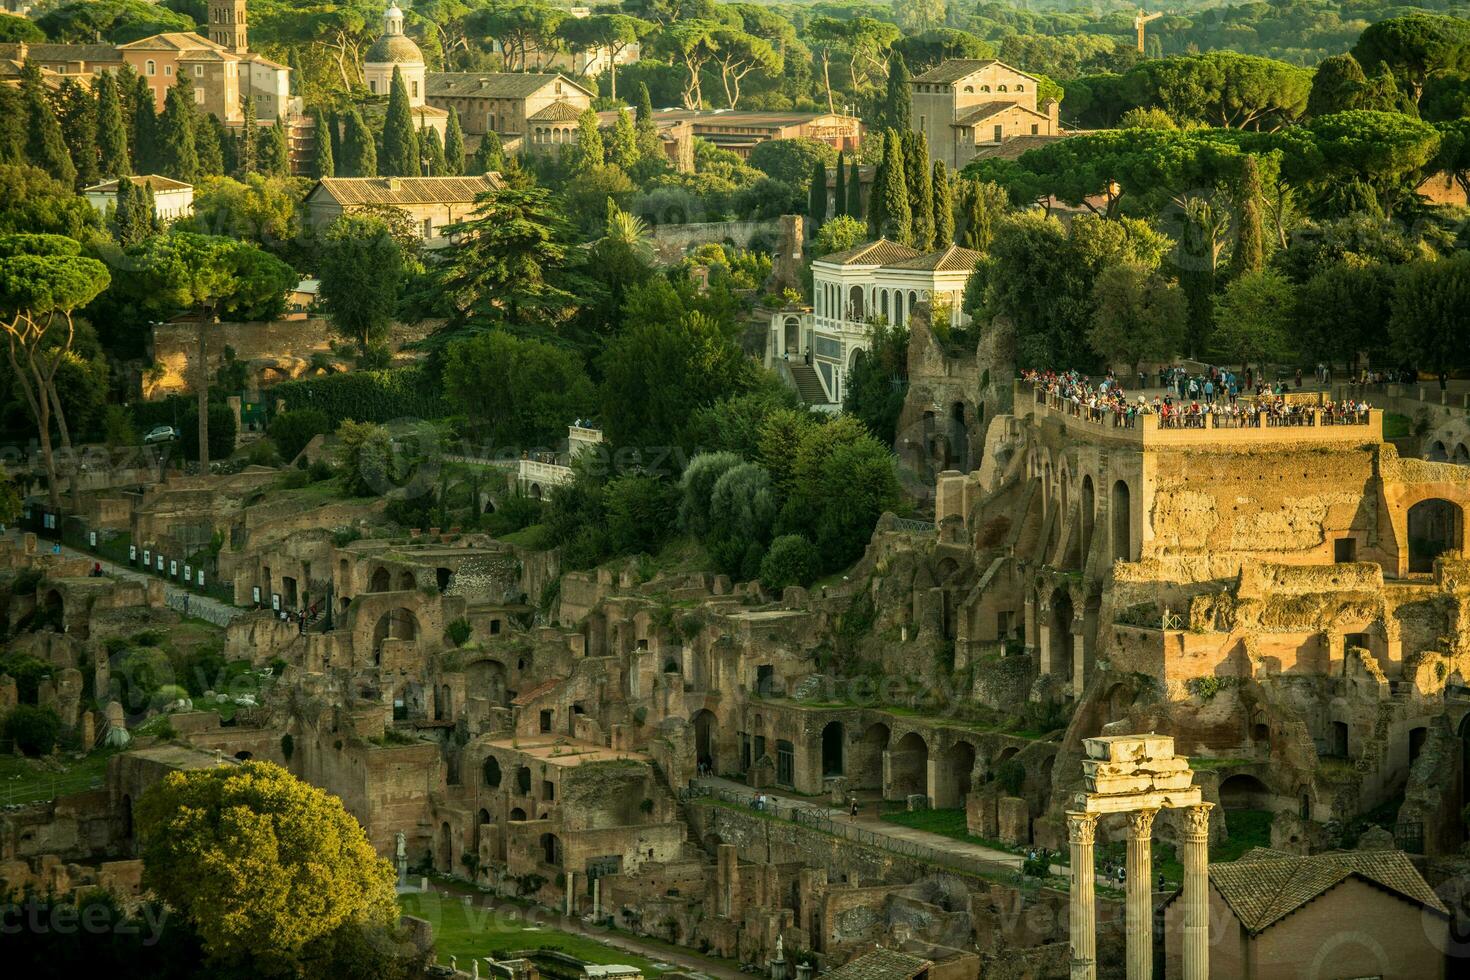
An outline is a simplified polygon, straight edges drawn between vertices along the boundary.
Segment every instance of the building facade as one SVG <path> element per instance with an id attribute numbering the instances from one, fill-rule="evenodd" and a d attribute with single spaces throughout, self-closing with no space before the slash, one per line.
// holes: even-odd
<path id="1" fill-rule="evenodd" d="M 170 222 L 193 215 L 193 185 L 155 174 L 146 176 L 134 176 L 127 178 L 137 187 L 151 187 L 154 197 L 154 214 L 163 222 Z M 115 207 L 120 182 L 117 178 L 86 187 L 83 193 L 88 202 L 105 216 L 109 207 Z"/>
<path id="2" fill-rule="evenodd" d="M 341 215 L 366 207 L 385 206 L 402 210 L 413 219 L 426 247 L 441 247 L 449 243 L 443 228 L 463 220 L 474 210 L 476 199 L 482 194 L 501 187 L 497 173 L 472 177 L 424 177 L 324 178 L 319 180 L 305 198 L 307 219 L 314 231 L 320 233 Z"/>
<path id="3" fill-rule="evenodd" d="M 942 159 L 955 170 L 969 162 L 979 147 L 1002 143 L 1018 137 L 1049 136 L 1059 133 L 1058 104 L 1054 98 L 1038 102 L 1040 79 L 995 60 L 950 59 L 911 80 L 913 130 L 928 137 L 931 159 Z"/>
<path id="4" fill-rule="evenodd" d="M 809 138 L 827 143 L 840 151 L 853 151 L 861 147 L 862 125 L 858 117 L 833 113 L 666 109 L 654 111 L 654 119 L 660 129 L 679 123 L 687 124 L 693 134 L 745 159 L 759 143 L 777 139 Z"/>
<path id="5" fill-rule="evenodd" d="M 446 111 L 453 108 L 458 114 L 463 131 L 472 138 L 494 132 L 510 151 L 544 152 L 556 146 L 575 142 L 578 117 L 591 105 L 595 93 L 561 74 L 489 72 L 440 72 L 429 74 L 427 80 L 427 100 L 430 106 Z"/>
<path id="6" fill-rule="evenodd" d="M 957 246 L 926 253 L 883 239 L 820 258 L 812 263 L 813 307 L 789 308 L 773 313 L 766 351 L 766 365 L 786 372 L 805 400 L 820 407 L 841 405 L 847 379 L 858 351 L 869 349 L 873 324 L 880 322 L 905 327 L 921 304 L 928 304 L 932 316 L 943 316 L 956 326 L 969 322 L 962 308 L 963 293 L 980 253 Z"/>

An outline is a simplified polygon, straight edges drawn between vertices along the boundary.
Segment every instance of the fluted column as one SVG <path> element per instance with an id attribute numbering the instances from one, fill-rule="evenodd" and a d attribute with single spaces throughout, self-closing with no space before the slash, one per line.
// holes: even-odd
<path id="1" fill-rule="evenodd" d="M 1070 914 L 1071 980 L 1096 980 L 1095 897 L 1094 843 L 1097 815 L 1068 811 L 1067 816 L 1071 871 Z"/>
<path id="2" fill-rule="evenodd" d="M 1128 813 L 1126 904 L 1126 980 L 1152 980 L 1152 967 L 1151 828 L 1158 809 L 1146 809 Z"/>
<path id="3" fill-rule="evenodd" d="M 1181 844 L 1184 878 L 1182 899 L 1184 911 L 1183 960 L 1183 980 L 1208 980 L 1209 972 L 1208 848 L 1210 803 L 1201 803 L 1185 808 Z"/>

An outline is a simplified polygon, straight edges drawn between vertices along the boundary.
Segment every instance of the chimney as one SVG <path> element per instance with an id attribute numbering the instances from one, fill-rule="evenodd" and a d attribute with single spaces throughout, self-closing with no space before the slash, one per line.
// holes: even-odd
<path id="1" fill-rule="evenodd" d="M 24 64 L 28 57 L 28 43 L 23 40 L 17 43 L 17 55 L 16 60 Z"/>
<path id="2" fill-rule="evenodd" d="M 390 191 L 398 191 L 401 187 L 400 181 L 398 177 L 394 176 L 386 179 L 387 186 Z"/>

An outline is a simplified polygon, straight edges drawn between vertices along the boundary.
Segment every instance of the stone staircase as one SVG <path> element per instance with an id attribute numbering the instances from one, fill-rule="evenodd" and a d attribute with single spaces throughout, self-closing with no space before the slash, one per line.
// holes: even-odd
<path id="1" fill-rule="evenodd" d="M 797 361 L 791 361 L 788 366 L 799 396 L 804 403 L 811 405 L 826 404 L 829 400 L 816 371 L 811 365 Z"/>

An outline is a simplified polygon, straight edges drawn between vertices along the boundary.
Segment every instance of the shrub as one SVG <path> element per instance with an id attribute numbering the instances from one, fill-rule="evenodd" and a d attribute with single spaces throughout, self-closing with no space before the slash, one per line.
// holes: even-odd
<path id="1" fill-rule="evenodd" d="M 289 411 L 315 408 L 324 412 L 331 426 L 348 419 L 381 423 L 403 418 L 434 419 L 450 414 L 443 398 L 441 388 L 423 367 L 415 366 L 398 369 L 357 371 L 312 379 L 284 382 L 270 389 L 273 395 L 284 400 Z"/>
<path id="2" fill-rule="evenodd" d="M 337 472 L 326 459 L 317 459 L 312 462 L 306 471 L 312 482 L 321 482 L 333 478 Z"/>
<path id="3" fill-rule="evenodd" d="M 486 518 L 485 525 L 487 531 L 493 536 L 513 533 L 540 522 L 544 505 L 540 501 L 518 492 L 501 500 L 495 511 Z"/>
<path id="4" fill-rule="evenodd" d="M 780 536 L 774 540 L 760 565 L 760 578 L 763 586 L 773 592 L 778 592 L 789 585 L 807 586 L 817 577 L 820 561 L 815 545 L 802 536 L 793 534 Z"/>
<path id="5" fill-rule="evenodd" d="M 604 496 L 609 544 L 615 554 L 628 554 L 658 551 L 671 529 L 676 506 L 676 490 L 671 484 L 657 477 L 627 474 L 608 481 L 604 491 Z"/>
<path id="6" fill-rule="evenodd" d="M 332 430 L 325 412 L 314 408 L 304 408 L 279 414 L 270 422 L 269 435 L 284 460 L 292 462 L 315 436 Z"/>
<path id="7" fill-rule="evenodd" d="M 1011 758 L 1002 763 L 997 772 L 997 780 L 1008 796 L 1017 796 L 1023 788 L 1026 776 L 1025 766 L 1018 760 Z"/>
<path id="8" fill-rule="evenodd" d="M 5 734 L 25 755 L 38 756 L 49 754 L 55 746 L 61 727 L 60 719 L 52 709 L 23 704 L 14 708 L 7 716 L 5 722 Z"/>
<path id="9" fill-rule="evenodd" d="M 237 431 L 235 415 L 228 405 L 212 401 L 208 406 L 209 452 L 211 460 L 226 460 L 235 452 Z M 178 448 L 184 459 L 197 459 L 199 452 L 197 406 L 191 406 L 181 418 Z"/>
<path id="10" fill-rule="evenodd" d="M 469 641 L 472 631 L 471 625 L 467 619 L 461 617 L 450 622 L 446 628 L 446 635 L 455 647 L 462 647 Z"/>

